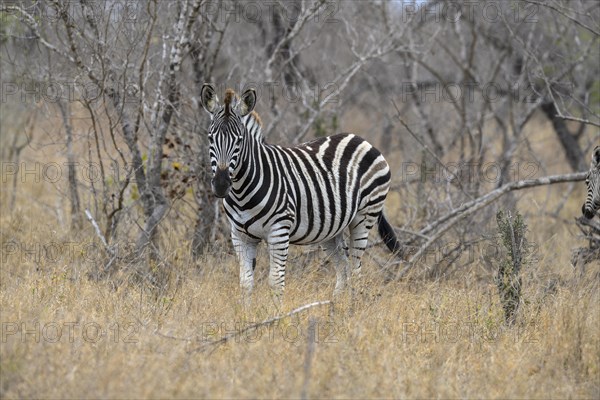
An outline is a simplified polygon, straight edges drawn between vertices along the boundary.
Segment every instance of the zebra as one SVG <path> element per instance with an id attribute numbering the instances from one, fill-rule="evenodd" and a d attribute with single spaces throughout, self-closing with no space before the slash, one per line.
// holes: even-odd
<path id="1" fill-rule="evenodd" d="M 336 275 L 334 296 L 343 291 L 350 277 L 358 275 L 361 269 L 361 258 L 366 248 L 370 230 L 377 221 L 379 234 L 390 251 L 400 254 L 401 246 L 392 227 L 382 213 L 383 204 L 390 187 L 390 169 L 382 154 L 364 139 L 352 134 L 341 134 L 320 138 L 292 147 L 285 147 L 266 143 L 261 133 L 262 121 L 254 109 L 257 98 L 255 89 L 248 89 L 240 97 L 231 89 L 227 89 L 221 105 L 212 84 L 203 84 L 200 95 L 200 102 L 211 118 L 208 134 L 210 161 L 212 174 L 211 185 L 214 196 L 223 199 L 225 212 L 231 225 L 231 238 L 239 263 L 240 286 L 243 296 L 247 298 L 253 290 L 257 251 L 257 245 L 263 240 L 267 242 L 269 249 L 269 269 L 268 282 L 276 298 L 281 299 L 285 285 L 285 268 L 290 244 L 301 245 L 320 244 L 335 263 Z M 344 231 L 347 227 L 349 231 L 349 247 L 345 244 Z"/>
<path id="2" fill-rule="evenodd" d="M 593 153 L 590 169 L 586 177 L 587 195 L 585 202 L 582 207 L 582 214 L 588 219 L 592 219 L 596 213 L 600 208 L 600 146 L 596 146 Z"/>

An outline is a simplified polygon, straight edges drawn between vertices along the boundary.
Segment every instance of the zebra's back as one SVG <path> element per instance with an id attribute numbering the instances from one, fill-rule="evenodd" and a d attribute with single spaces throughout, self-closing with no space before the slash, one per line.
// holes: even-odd
<path id="1" fill-rule="evenodd" d="M 389 188 L 390 177 L 389 166 L 379 151 L 364 139 L 352 134 L 340 134 L 314 140 L 294 147 L 288 147 L 265 145 L 271 161 L 268 172 L 264 174 L 262 184 L 269 187 L 264 196 L 257 197 L 255 204 L 244 203 L 247 212 L 246 224 L 240 224 L 242 232 L 254 237 L 263 239 L 267 232 L 266 228 L 274 223 L 274 218 L 281 218 L 283 208 L 291 219 L 289 238 L 292 244 L 309 244 L 322 242 L 336 236 L 354 220 L 361 213 L 375 216 L 380 213 Z M 235 199 L 227 201 L 231 207 L 230 212 L 236 211 L 238 219 L 246 213 L 235 205 Z M 250 211 L 262 207 L 262 214 Z"/>

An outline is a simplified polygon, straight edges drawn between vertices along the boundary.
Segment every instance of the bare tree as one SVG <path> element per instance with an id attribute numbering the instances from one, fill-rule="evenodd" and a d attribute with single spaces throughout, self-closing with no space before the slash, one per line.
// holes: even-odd
<path id="1" fill-rule="evenodd" d="M 57 186 L 69 199 L 72 227 L 77 231 L 85 209 L 94 223 L 82 225 L 106 244 L 105 270 L 113 271 L 131 261 L 153 282 L 156 271 L 170 271 L 169 244 L 187 241 L 197 265 L 213 243 L 226 242 L 228 228 L 219 204 L 211 193 L 206 131 L 209 121 L 197 105 L 200 88 L 206 82 L 213 82 L 221 92 L 230 86 L 239 92 L 251 85 L 257 90 L 264 134 L 268 142 L 290 144 L 341 131 L 353 131 L 371 140 L 393 159 L 394 190 L 400 195 L 401 230 L 407 244 L 414 248 L 413 257 L 452 236 L 467 244 L 485 235 L 496 211 L 486 200 L 501 192 L 502 207 L 518 208 L 520 198 L 510 189 L 519 182 L 549 174 L 532 136 L 532 127 L 545 121 L 553 128 L 553 140 L 563 148 L 565 170 L 583 171 L 586 163 L 582 156 L 597 142 L 600 115 L 597 80 L 599 60 L 597 23 L 600 16 L 598 2 L 584 0 L 547 2 L 528 0 L 515 2 L 469 1 L 344 2 L 317 0 L 254 3 L 251 10 L 245 2 L 229 0 L 216 3 L 203 0 L 118 2 L 26 0 L 1 4 L 5 22 L 0 30 L 3 76 L 13 100 L 20 82 L 45 86 L 68 81 L 69 90 L 42 104 L 1 104 L 34 115 L 37 125 L 52 126 L 47 116 L 55 111 L 62 123 L 59 135 L 49 134 L 69 166 L 65 190 Z M 14 134 L 9 159 L 16 160 L 33 135 Z M 99 179 L 85 180 L 73 167 L 76 163 L 93 165 Z M 498 173 L 494 179 L 484 179 L 481 168 L 491 162 Z M 551 215 L 557 215 L 576 186 L 571 185 Z M 133 242 L 134 251 L 126 256 L 118 247 Z M 477 205 L 478 213 L 463 208 L 465 204 Z"/>

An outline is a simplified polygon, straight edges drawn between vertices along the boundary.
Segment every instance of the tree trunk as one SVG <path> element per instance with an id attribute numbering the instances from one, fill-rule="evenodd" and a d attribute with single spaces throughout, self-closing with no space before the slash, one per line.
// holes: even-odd
<path id="1" fill-rule="evenodd" d="M 583 152 L 576 138 L 568 129 L 565 120 L 559 117 L 559 114 L 555 104 L 553 101 L 547 101 L 541 105 L 541 109 L 552 123 L 555 131 L 564 150 L 568 162 L 572 170 L 576 172 L 585 170 L 588 167 L 585 165 Z"/>
<path id="2" fill-rule="evenodd" d="M 66 135 L 67 152 L 68 172 L 69 195 L 71 206 L 71 230 L 77 230 L 81 229 L 82 225 L 80 210 L 80 201 L 77 188 L 77 180 L 75 166 L 75 157 L 73 151 L 73 137 L 72 126 L 69 119 L 70 113 L 66 104 L 59 100 L 58 105 L 62 117 Z"/>

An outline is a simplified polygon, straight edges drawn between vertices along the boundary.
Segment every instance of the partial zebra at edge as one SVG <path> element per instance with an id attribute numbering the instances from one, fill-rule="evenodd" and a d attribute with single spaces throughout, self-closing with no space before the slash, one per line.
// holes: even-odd
<path id="1" fill-rule="evenodd" d="M 592 160 L 588 174 L 586 178 L 587 192 L 586 199 L 582 207 L 582 214 L 588 219 L 592 219 L 596 214 L 600 208 L 600 146 L 596 146 L 592 155 Z"/>

